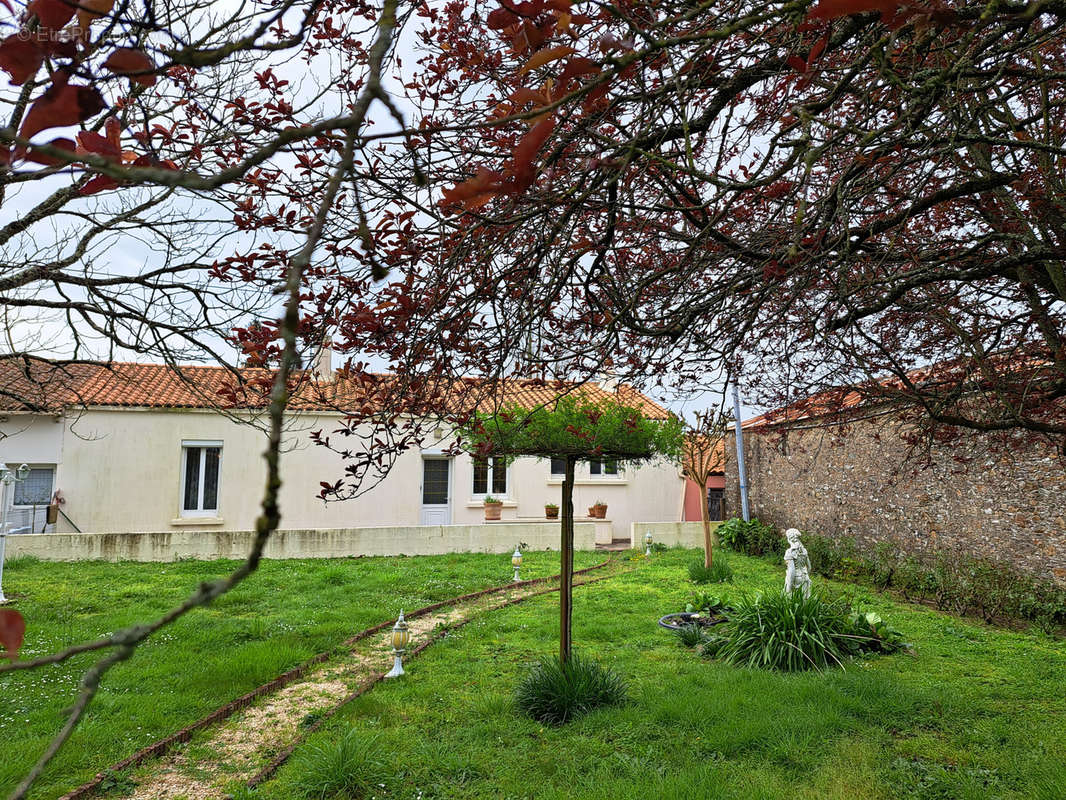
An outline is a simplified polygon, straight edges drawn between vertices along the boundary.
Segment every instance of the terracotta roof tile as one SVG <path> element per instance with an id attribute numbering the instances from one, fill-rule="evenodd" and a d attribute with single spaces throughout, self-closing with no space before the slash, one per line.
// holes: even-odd
<path id="1" fill-rule="evenodd" d="M 58 413 L 69 407 L 227 408 L 265 408 L 272 374 L 267 370 L 245 368 L 234 370 L 221 367 L 126 363 L 66 365 L 40 359 L 0 358 L 0 411 L 33 411 Z M 475 393 L 480 410 L 490 410 L 493 405 L 512 402 L 529 407 L 553 402 L 560 394 L 574 392 L 594 401 L 616 399 L 641 408 L 649 418 L 666 419 L 670 412 L 631 387 L 622 384 L 614 394 L 593 383 L 509 379 L 499 382 L 496 393 Z M 290 406 L 302 410 L 353 410 L 373 399 L 373 389 L 340 375 L 331 382 L 307 381 L 299 386 Z M 376 375 L 371 378 L 379 388 L 397 379 L 392 375 Z"/>

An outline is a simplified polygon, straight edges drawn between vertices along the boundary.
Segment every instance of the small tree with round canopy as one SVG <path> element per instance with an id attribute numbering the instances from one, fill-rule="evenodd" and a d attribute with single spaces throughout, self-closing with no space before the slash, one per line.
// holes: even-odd
<path id="1" fill-rule="evenodd" d="M 566 663 L 570 659 L 571 641 L 574 510 L 573 497 L 575 466 L 578 461 L 603 459 L 632 463 L 662 458 L 676 461 L 680 458 L 683 436 L 683 423 L 673 415 L 653 419 L 641 407 L 616 401 L 592 400 L 578 394 L 562 396 L 549 405 L 527 408 L 515 404 L 507 405 L 493 413 L 476 413 L 462 428 L 460 434 L 464 447 L 478 457 L 496 456 L 511 459 L 521 456 L 564 459 L 565 467 L 560 506 L 561 533 L 560 608 L 560 661 Z"/>

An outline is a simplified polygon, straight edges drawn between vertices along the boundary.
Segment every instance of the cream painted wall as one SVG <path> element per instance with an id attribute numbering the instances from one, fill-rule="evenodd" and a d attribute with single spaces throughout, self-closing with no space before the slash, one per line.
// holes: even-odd
<path id="1" fill-rule="evenodd" d="M 56 484 L 66 498 L 65 512 L 82 531 L 103 533 L 178 530 L 246 530 L 254 527 L 265 472 L 261 456 L 266 438 L 257 428 L 237 423 L 217 413 L 203 410 L 100 409 L 85 412 L 64 424 L 41 420 L 42 432 L 49 424 L 62 438 Z M 343 477 L 343 463 L 335 454 L 310 442 L 307 433 L 321 428 L 327 434 L 337 426 L 337 416 L 309 415 L 292 419 L 282 460 L 282 528 L 339 528 L 419 525 L 421 520 L 422 453 L 413 450 L 401 454 L 384 482 L 355 500 L 326 504 L 316 498 L 320 481 Z M 597 499 L 606 501 L 614 538 L 628 538 L 632 522 L 679 521 L 684 487 L 675 465 L 653 463 L 627 469 L 619 478 L 592 478 L 586 464 L 579 465 L 575 493 L 575 512 L 580 518 Z M 217 440 L 222 442 L 219 519 L 182 520 L 179 513 L 182 440 Z M 562 481 L 551 476 L 549 461 L 523 457 L 510 465 L 504 520 L 544 519 L 544 503 L 559 502 Z M 483 522 L 482 500 L 472 494 L 472 460 L 463 454 L 452 459 L 452 525 Z M 41 451 L 56 452 L 54 442 L 42 436 L 38 443 Z M 59 530 L 73 530 L 60 521 Z"/>
<path id="2" fill-rule="evenodd" d="M 0 462 L 4 462 L 17 466 L 22 463 L 34 464 L 55 464 L 60 463 L 64 433 L 64 424 L 54 416 L 11 414 L 0 418 Z"/>

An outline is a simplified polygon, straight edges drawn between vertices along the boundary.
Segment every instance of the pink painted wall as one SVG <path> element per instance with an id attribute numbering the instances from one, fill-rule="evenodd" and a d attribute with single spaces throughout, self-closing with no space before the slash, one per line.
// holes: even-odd
<path id="1" fill-rule="evenodd" d="M 684 521 L 702 521 L 700 499 L 700 487 L 693 481 L 686 478 L 684 502 Z M 724 489 L 725 483 L 724 475 L 711 475 L 708 480 L 707 487 Z"/>

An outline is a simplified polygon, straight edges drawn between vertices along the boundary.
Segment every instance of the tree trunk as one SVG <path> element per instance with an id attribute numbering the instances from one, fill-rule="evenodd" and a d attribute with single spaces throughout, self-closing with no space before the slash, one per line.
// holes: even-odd
<path id="1" fill-rule="evenodd" d="M 705 568 L 710 569 L 713 563 L 713 546 L 709 515 L 709 508 L 706 485 L 706 479 L 700 489 L 701 505 L 701 513 L 704 531 L 705 559 Z"/>
<path id="2" fill-rule="evenodd" d="M 572 590 L 573 564 L 573 531 L 574 519 L 573 494 L 575 467 L 575 459 L 567 456 L 561 499 L 561 530 L 560 609 L 560 661 L 565 664 L 569 661 L 571 653 Z"/>

